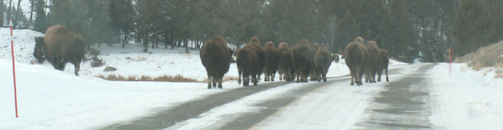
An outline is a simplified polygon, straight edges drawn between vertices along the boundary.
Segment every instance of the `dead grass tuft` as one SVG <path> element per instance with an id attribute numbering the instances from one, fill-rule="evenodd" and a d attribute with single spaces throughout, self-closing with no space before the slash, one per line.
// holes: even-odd
<path id="1" fill-rule="evenodd" d="M 494 66 L 495 70 L 495 78 L 503 78 L 503 63 L 499 63 Z"/>
<path id="2" fill-rule="evenodd" d="M 138 77 L 136 76 L 132 76 L 124 77 L 126 76 L 117 75 L 111 74 L 113 75 L 104 76 L 106 75 L 100 75 L 96 77 L 98 77 L 106 80 L 115 81 L 147 81 L 166 82 L 200 82 L 194 79 L 183 77 L 182 75 L 170 76 L 165 75 L 152 78 L 153 77 L 147 76 L 142 76 Z"/>

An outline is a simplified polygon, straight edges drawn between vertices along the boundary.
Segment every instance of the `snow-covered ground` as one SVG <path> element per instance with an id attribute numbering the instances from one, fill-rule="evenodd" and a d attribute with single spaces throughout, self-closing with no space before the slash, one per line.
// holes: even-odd
<path id="1" fill-rule="evenodd" d="M 181 75 L 201 81 L 206 79 L 206 73 L 200 61 L 197 49 L 186 54 L 183 49 L 166 50 L 161 48 L 149 49 L 152 53 L 142 53 L 142 48 L 135 44 L 128 44 L 126 48 L 101 46 L 102 56 L 106 63 L 103 67 L 92 68 L 89 62 L 83 63 L 79 76 L 73 75 L 73 65 L 68 64 L 64 72 L 54 70 L 50 64 L 30 64 L 34 59 L 32 55 L 34 43 L 33 38 L 44 34 L 26 30 L 16 30 L 14 39 L 16 56 L 17 93 L 19 112 L 19 118 L 15 118 L 14 99 L 14 92 L 12 78 L 12 69 L 9 33 L 8 29 L 0 29 L 0 129 L 93 129 L 114 123 L 152 114 L 163 108 L 174 106 L 183 102 L 203 97 L 207 95 L 219 93 L 242 87 L 238 85 L 236 81 L 228 81 L 223 84 L 224 89 L 208 90 L 205 83 L 136 82 L 113 82 L 100 79 L 94 76 L 115 74 L 126 76 L 140 76 Z M 463 64 L 453 64 L 452 75 L 448 75 L 448 64 L 443 63 L 434 67 L 429 74 L 432 79 L 430 89 L 433 110 L 431 120 L 436 129 L 502 129 L 503 115 L 503 80 L 494 78 L 495 73 L 494 68 L 487 68 L 480 71 L 474 71 Z M 389 83 L 366 84 L 362 87 L 349 86 L 349 82 L 333 83 L 307 94 L 279 112 L 279 115 L 297 115 L 293 119 L 279 121 L 269 118 L 256 128 L 284 129 L 293 127 L 288 123 L 298 123 L 294 129 L 310 128 L 327 129 L 336 128 L 351 129 L 356 122 L 362 118 L 364 109 L 372 102 L 371 97 Z M 254 108 L 253 104 L 266 99 L 274 98 L 291 90 L 301 88 L 304 84 L 289 84 L 251 95 L 203 113 L 204 117 L 187 120 L 172 127 L 176 129 L 192 129 L 214 127 L 219 126 L 211 123 L 221 119 L 219 115 L 224 114 L 241 113 L 237 110 L 248 111 L 254 111 L 261 108 Z M 391 81 L 398 80 L 404 75 L 418 68 L 421 63 L 411 65 L 392 61 L 389 68 L 405 68 L 390 76 Z M 339 63 L 333 63 L 329 72 L 329 77 L 347 75 L 349 72 L 343 61 Z M 302 118 L 304 114 L 314 114 L 324 122 L 310 122 L 309 119 Z M 231 64 L 231 68 L 226 76 L 237 77 L 237 70 L 235 64 Z M 321 107 L 322 103 L 326 113 L 319 113 L 308 111 L 313 107 Z M 105 66 L 114 66 L 119 70 L 112 72 L 102 72 Z M 331 126 L 318 127 L 320 123 L 325 124 L 335 123 Z M 339 103 L 326 105 L 328 101 Z M 337 116 L 343 114 L 347 116 Z"/>
<path id="2" fill-rule="evenodd" d="M 487 129 L 499 130 L 503 129 L 503 78 L 494 78 L 494 68 L 485 68 L 478 71 L 468 68 L 466 63 L 462 63 L 452 64 L 452 71 L 450 76 L 449 73 L 449 65 L 445 63 L 435 66 L 434 69 L 429 73 L 432 75 L 433 79 L 430 89 L 430 93 L 436 101 L 433 102 L 433 108 L 435 108 L 431 117 L 432 123 L 437 126 L 435 129 L 452 129 L 456 130 L 461 129 L 471 130 L 476 129 Z"/>

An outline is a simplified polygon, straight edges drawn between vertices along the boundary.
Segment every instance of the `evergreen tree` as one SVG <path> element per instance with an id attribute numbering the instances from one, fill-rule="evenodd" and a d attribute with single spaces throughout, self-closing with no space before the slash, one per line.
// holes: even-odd
<path id="1" fill-rule="evenodd" d="M 4 24 L 4 6 L 3 1 L 5 0 L 0 0 L 0 26 L 3 26 Z"/>
<path id="2" fill-rule="evenodd" d="M 454 52 L 456 56 L 462 56 L 468 53 L 475 52 L 479 48 L 496 42 L 500 40 L 502 36 L 502 20 L 501 7 L 498 0 L 492 3 L 485 3 L 484 1 L 474 0 L 462 0 L 459 5 L 454 24 L 452 32 L 456 41 L 454 48 Z"/>
<path id="3" fill-rule="evenodd" d="M 44 9 L 45 2 L 43 1 L 45 0 L 37 0 L 35 3 L 35 10 L 36 14 L 34 26 L 34 30 L 38 31 L 39 32 L 45 33 L 46 30 L 48 26 L 47 23 L 46 13 Z"/>

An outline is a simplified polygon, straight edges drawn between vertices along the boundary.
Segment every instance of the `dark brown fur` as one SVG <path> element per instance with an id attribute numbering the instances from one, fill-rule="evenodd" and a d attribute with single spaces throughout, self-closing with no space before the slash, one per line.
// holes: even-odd
<path id="1" fill-rule="evenodd" d="M 280 80 L 293 81 L 294 72 L 295 70 L 293 66 L 293 63 L 291 55 L 291 51 L 287 43 L 285 42 L 281 42 L 278 48 L 278 52 L 280 56 L 280 58 L 278 68 L 278 74 L 280 75 L 279 78 Z"/>
<path id="2" fill-rule="evenodd" d="M 354 85 L 354 81 L 358 84 L 356 85 L 362 85 L 362 76 L 365 69 L 366 60 L 368 56 L 368 51 L 365 46 L 364 44 L 359 42 L 360 40 L 363 41 L 362 37 L 357 37 L 354 42 L 349 43 L 346 47 L 344 51 L 345 60 L 346 64 L 350 70 L 351 77 L 351 81 L 350 85 Z"/>
<path id="3" fill-rule="evenodd" d="M 315 54 L 315 70 L 316 76 L 318 81 L 321 81 L 322 78 L 325 83 L 327 81 L 326 76 L 328 72 L 328 70 L 332 62 L 332 58 L 330 53 L 326 47 L 325 46 L 321 46 Z"/>
<path id="4" fill-rule="evenodd" d="M 378 77 L 377 81 L 381 82 L 381 75 L 383 71 L 384 70 L 386 74 L 386 81 L 389 82 L 388 71 L 389 59 L 389 55 L 387 51 L 383 49 L 379 49 L 381 57 L 380 64 L 379 62 L 379 67 L 377 71 L 378 75 Z"/>
<path id="5" fill-rule="evenodd" d="M 369 57 L 367 63 L 367 73 L 369 78 L 366 78 L 366 82 L 375 83 L 376 81 L 375 77 L 379 67 L 379 63 L 381 59 L 379 48 L 375 41 L 368 41 L 366 45 L 367 51 L 368 49 Z"/>
<path id="6" fill-rule="evenodd" d="M 264 82 L 265 81 L 274 81 L 275 75 L 278 69 L 278 66 L 280 58 L 279 54 L 276 48 L 275 47 L 273 42 L 268 42 L 264 45 L 266 46 L 262 49 L 264 50 L 267 57 L 267 63 L 268 63 L 264 70 L 265 74 Z"/>
<path id="7" fill-rule="evenodd" d="M 295 74 L 297 79 L 297 82 L 307 82 L 307 78 L 311 73 L 311 71 L 314 65 L 314 58 L 313 54 L 314 54 L 311 49 L 311 44 L 308 40 L 304 39 L 303 39 L 296 45 L 292 47 L 292 59 L 294 63 L 295 70 Z"/>
<path id="8" fill-rule="evenodd" d="M 310 76 L 311 81 L 317 81 L 319 77 L 318 76 L 315 71 L 316 69 L 315 65 L 312 65 L 312 69 L 310 70 L 312 70 Z M 318 43 L 312 43 L 311 46 L 311 50 L 313 54 L 314 57 L 315 54 L 318 50 L 320 46 L 320 44 Z"/>
<path id="9" fill-rule="evenodd" d="M 81 61 L 85 58 L 84 53 L 85 55 L 87 45 L 81 35 L 78 34 L 69 30 L 65 27 L 61 25 L 56 25 L 48 28 L 43 39 L 37 38 L 35 39 L 36 43 L 34 52 L 34 56 L 36 57 L 39 62 L 43 62 L 43 58 L 47 59 L 53 66 L 56 69 L 63 71 L 65 67 L 66 63 L 71 62 L 75 67 L 74 73 L 78 76 L 78 72 L 80 68 Z"/>
<path id="10" fill-rule="evenodd" d="M 222 37 L 217 37 L 205 42 L 201 48 L 200 51 L 200 55 L 201 61 L 203 65 L 206 69 L 208 78 L 208 89 L 211 89 L 211 82 L 213 82 L 213 88 L 216 88 L 218 82 L 218 88 L 222 88 L 222 79 L 224 75 L 224 74 L 228 72 L 230 66 L 231 58 L 233 52 L 228 46 L 226 40 Z"/>
<path id="11" fill-rule="evenodd" d="M 44 41 L 44 37 L 35 37 L 35 43 L 36 43 L 33 55 L 36 59 L 38 63 L 43 63 L 45 60 L 44 54 L 46 46 Z"/>
<path id="12" fill-rule="evenodd" d="M 257 76 L 258 77 L 262 73 L 264 68 L 267 64 L 267 57 L 265 53 L 260 45 L 259 41 L 257 37 L 253 37 L 248 44 L 247 44 L 237 52 L 236 57 L 236 62 L 238 70 L 239 75 L 238 82 L 240 85 L 241 81 L 241 77 L 242 75 L 244 81 L 243 84 L 244 86 L 248 86 L 250 81 L 249 77 L 251 76 L 252 77 L 252 81 L 256 87 L 258 82 Z"/>

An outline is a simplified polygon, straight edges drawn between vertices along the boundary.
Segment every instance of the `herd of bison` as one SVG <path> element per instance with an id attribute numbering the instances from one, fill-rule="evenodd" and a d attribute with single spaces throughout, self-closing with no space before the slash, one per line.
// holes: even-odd
<path id="1" fill-rule="evenodd" d="M 273 42 L 267 42 L 263 48 L 257 36 L 253 37 L 245 46 L 235 52 L 236 58 L 236 63 L 239 75 L 238 80 L 239 84 L 243 83 L 243 86 L 249 86 L 251 81 L 256 87 L 261 74 L 264 74 L 264 81 L 274 81 L 275 74 L 278 72 L 280 80 L 302 82 L 308 82 L 308 77 L 313 81 L 327 81 L 326 76 L 332 61 L 338 62 L 339 57 L 330 53 L 325 46 L 321 46 L 317 43 L 311 43 L 305 39 L 301 40 L 297 45 L 290 47 L 284 42 L 280 43 L 278 49 Z M 372 83 L 376 82 L 375 76 L 378 76 L 377 81 L 380 81 L 383 70 L 386 72 L 386 81 L 389 82 L 388 73 L 388 69 L 389 59 L 387 51 L 378 47 L 375 41 L 369 41 L 365 44 L 363 38 L 357 37 L 354 41 L 348 44 L 344 51 L 343 56 L 351 74 L 351 85 L 357 84 L 362 86 L 362 75 L 366 75 L 366 82 Z M 227 43 L 223 37 L 216 37 L 203 44 L 200 51 L 200 57 L 203 65 L 206 69 L 208 78 L 208 89 L 215 88 L 222 88 L 222 79 L 224 74 L 228 72 L 234 51 L 228 47 Z"/>
<path id="2" fill-rule="evenodd" d="M 205 42 L 200 49 L 200 57 L 203 65 L 206 69 L 208 78 L 208 89 L 215 88 L 222 88 L 222 79 L 224 75 L 229 69 L 233 54 L 237 55 L 235 61 L 237 66 L 239 75 L 238 80 L 239 84 L 243 83 L 243 86 L 248 86 L 251 81 L 256 87 L 261 74 L 264 74 L 264 81 L 273 81 L 277 71 L 279 75 L 279 80 L 302 82 L 308 82 L 308 77 L 313 81 L 327 81 L 326 76 L 332 61 L 338 62 L 339 56 L 331 54 L 325 46 L 321 46 L 317 43 L 311 43 L 305 39 L 302 40 L 293 47 L 289 47 L 287 43 L 283 42 L 276 48 L 274 42 L 267 42 L 263 48 L 257 36 L 250 39 L 250 42 L 235 52 L 228 47 L 226 40 L 222 37 L 216 37 Z M 84 60 L 87 46 L 81 35 L 71 31 L 65 27 L 60 25 L 48 27 L 44 37 L 35 37 L 35 43 L 34 56 L 40 64 L 45 60 L 49 61 L 55 69 L 64 70 L 66 63 L 71 62 L 75 67 L 75 75 L 78 75 L 81 61 Z M 354 41 L 348 44 L 345 49 L 343 54 L 346 64 L 350 70 L 351 80 L 351 85 L 362 85 L 362 75 L 366 75 L 366 82 L 372 83 L 376 82 L 375 76 L 378 75 L 377 81 L 380 81 L 383 70 L 386 72 L 386 81 L 389 82 L 388 73 L 388 69 L 389 59 L 387 51 L 378 47 L 375 41 L 369 41 L 365 44 L 363 38 L 357 37 Z"/>

